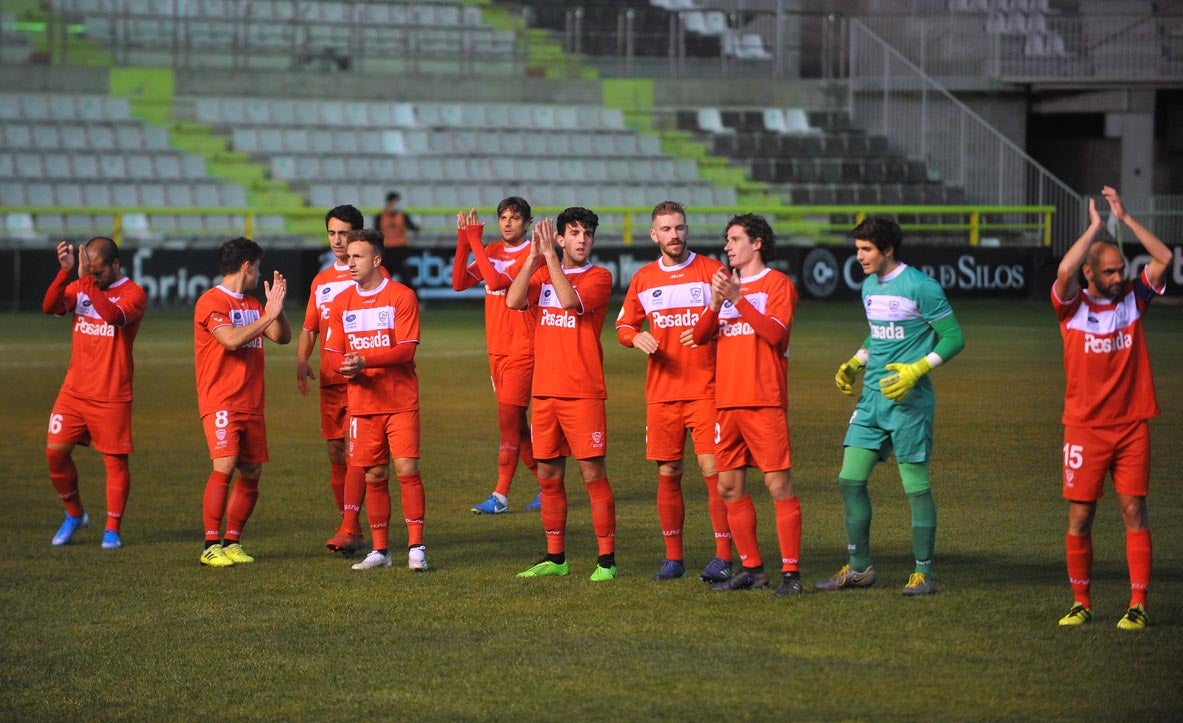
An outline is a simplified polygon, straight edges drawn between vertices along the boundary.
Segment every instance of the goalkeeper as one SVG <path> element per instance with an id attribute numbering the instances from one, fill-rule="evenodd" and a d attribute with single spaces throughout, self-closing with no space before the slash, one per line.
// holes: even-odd
<path id="1" fill-rule="evenodd" d="M 911 508 L 913 546 L 916 566 L 903 590 L 903 595 L 925 595 L 937 591 L 932 570 L 937 518 L 929 483 L 928 464 L 932 448 L 935 401 L 930 372 L 959 353 L 965 347 L 961 329 L 938 282 L 896 258 L 903 238 L 899 225 L 891 219 L 868 217 L 851 232 L 865 277 L 861 295 L 871 333 L 853 358 L 840 366 L 835 379 L 839 391 L 851 397 L 858 374 L 865 369 L 863 390 L 844 438 L 844 455 L 838 481 L 844 504 L 844 521 L 850 561 L 833 576 L 815 583 L 819 590 L 870 587 L 877 577 L 870 556 L 871 501 L 866 484 L 876 463 L 895 453 L 903 486 Z"/>

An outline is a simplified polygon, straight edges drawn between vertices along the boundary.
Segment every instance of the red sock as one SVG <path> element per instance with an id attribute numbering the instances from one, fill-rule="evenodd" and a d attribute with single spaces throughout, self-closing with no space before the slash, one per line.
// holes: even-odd
<path id="1" fill-rule="evenodd" d="M 366 487 L 365 503 L 372 536 L 372 546 L 374 550 L 383 550 L 388 549 L 389 539 L 389 525 L 391 514 L 391 500 L 388 479 L 384 479 L 373 481 L 366 478 Z"/>
<path id="2" fill-rule="evenodd" d="M 1149 529 L 1126 532 L 1126 550 L 1131 588 L 1130 608 L 1137 604 L 1146 606 L 1148 589 L 1150 584 L 1152 560 L 1152 549 L 1151 534 Z"/>
<path id="3" fill-rule="evenodd" d="M 519 459 L 531 472 L 537 481 L 537 464 L 533 454 L 532 443 L 528 426 L 525 420 L 525 412 L 523 409 L 523 418 L 522 422 L 524 430 L 519 442 Z"/>
<path id="4" fill-rule="evenodd" d="M 685 509 L 681 483 L 683 474 L 663 475 L 659 473 L 656 498 L 659 521 L 665 545 L 666 559 L 683 561 L 683 530 Z"/>
<path id="5" fill-rule="evenodd" d="M 416 472 L 411 475 L 399 475 L 398 480 L 400 484 L 401 504 L 408 533 L 408 546 L 423 545 L 423 539 L 425 508 L 425 495 L 420 473 Z"/>
<path id="6" fill-rule="evenodd" d="M 567 520 L 567 499 L 563 477 L 546 479 L 539 479 L 541 490 L 541 517 L 547 541 L 547 554 L 563 554 L 565 550 L 565 532 Z"/>
<path id="7" fill-rule="evenodd" d="M 782 561 L 782 572 L 794 572 L 799 570 L 799 560 L 802 534 L 801 513 L 799 498 L 795 496 L 786 500 L 775 500 L 774 504 L 778 539 Z"/>
<path id="8" fill-rule="evenodd" d="M 84 512 L 79 493 L 77 469 L 69 452 L 47 448 L 46 454 L 50 472 L 51 482 L 65 506 L 66 513 L 73 517 L 80 517 Z"/>
<path id="9" fill-rule="evenodd" d="M 259 478 L 247 478 L 240 475 L 233 487 L 230 496 L 226 514 L 226 526 L 225 539 L 228 544 L 239 542 L 246 523 L 250 517 L 256 504 L 259 494 Z"/>
<path id="10" fill-rule="evenodd" d="M 616 525 L 615 500 L 608 478 L 602 477 L 586 484 L 589 496 L 593 526 L 597 539 L 598 555 L 614 554 Z"/>
<path id="11" fill-rule="evenodd" d="M 1076 535 L 1068 533 L 1065 539 L 1066 555 L 1068 576 L 1076 602 L 1091 610 L 1090 583 L 1093 555 L 1091 535 Z"/>
<path id="12" fill-rule="evenodd" d="M 346 478 L 347 472 L 347 465 L 331 463 L 330 468 L 330 483 L 336 506 L 338 513 L 343 516 L 344 512 Z"/>
<path id="13" fill-rule="evenodd" d="M 365 468 L 359 466 L 349 465 L 346 469 L 346 474 L 344 484 L 343 511 L 341 528 L 346 531 L 355 534 L 361 535 L 360 513 L 366 494 Z"/>
<path id="14" fill-rule="evenodd" d="M 232 473 L 224 473 L 212 470 L 207 481 L 203 496 L 203 520 L 205 528 L 205 538 L 207 542 L 221 542 L 221 525 L 226 509 L 226 502 Z"/>
<path id="15" fill-rule="evenodd" d="M 124 513 L 130 490 L 130 474 L 127 455 L 112 455 L 104 454 L 103 459 L 107 474 L 106 481 L 107 516 L 106 529 L 119 532 L 121 523 L 121 519 Z"/>
<path id="16" fill-rule="evenodd" d="M 759 568 L 763 565 L 759 550 L 757 534 L 757 519 L 755 506 L 748 494 L 739 500 L 734 502 L 725 502 L 727 509 L 729 526 L 736 548 L 739 553 L 741 565 L 746 568 Z"/>
<path id="17" fill-rule="evenodd" d="M 504 496 L 508 496 L 520 453 L 521 431 L 522 424 L 521 419 L 525 411 L 523 407 L 504 403 L 498 403 L 498 421 L 500 433 L 500 443 L 498 457 L 498 478 L 494 492 Z"/>
<path id="18" fill-rule="evenodd" d="M 716 547 L 715 556 L 730 562 L 732 558 L 732 540 L 728 521 L 726 505 L 718 491 L 718 474 L 704 477 L 708 492 L 708 509 L 714 534 Z"/>

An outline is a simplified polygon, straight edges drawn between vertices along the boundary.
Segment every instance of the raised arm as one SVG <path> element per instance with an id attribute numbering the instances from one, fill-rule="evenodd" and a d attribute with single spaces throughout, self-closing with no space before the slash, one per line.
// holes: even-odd
<path id="1" fill-rule="evenodd" d="M 1130 216 L 1126 212 L 1116 190 L 1106 185 L 1102 190 L 1102 195 L 1106 198 L 1115 217 L 1129 228 L 1151 257 L 1151 261 L 1146 267 L 1146 275 L 1151 287 L 1156 288 L 1161 286 L 1165 273 L 1172 259 L 1172 252 L 1160 239 Z"/>
<path id="2" fill-rule="evenodd" d="M 56 251 L 60 269 L 48 288 L 44 298 L 42 308 L 44 313 L 56 315 L 66 314 L 73 306 L 72 300 L 66 299 L 66 289 L 69 283 L 69 276 L 75 265 L 74 246 L 62 240 L 57 246 Z"/>
<path id="3" fill-rule="evenodd" d="M 1102 226 L 1102 221 L 1096 207 L 1095 200 L 1090 197 L 1088 210 L 1089 214 L 1090 224 L 1084 232 L 1063 256 L 1057 270 L 1057 277 L 1053 288 L 1057 298 L 1063 301 L 1074 298 L 1080 287 L 1078 277 L 1089 247 L 1099 232 Z"/>
<path id="4" fill-rule="evenodd" d="M 536 228 L 531 238 L 529 251 L 521 269 L 508 288 L 506 295 L 506 303 L 509 308 L 517 310 L 527 309 L 528 304 L 528 292 L 531 278 L 535 270 L 543 261 L 542 247 L 544 244 L 543 237 L 540 231 L 548 225 L 548 219 L 542 219 Z M 553 244 L 553 235 L 548 243 Z"/>

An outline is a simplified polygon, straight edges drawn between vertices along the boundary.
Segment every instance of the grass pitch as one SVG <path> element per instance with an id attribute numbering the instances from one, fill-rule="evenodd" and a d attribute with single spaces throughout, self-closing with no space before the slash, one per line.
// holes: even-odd
<path id="1" fill-rule="evenodd" d="M 536 491 L 520 469 L 507 516 L 477 517 L 467 510 L 490 493 L 495 474 L 496 423 L 477 306 L 428 308 L 419 352 L 430 573 L 413 575 L 404 566 L 359 573 L 322 549 L 336 523 L 314 396 L 300 397 L 294 385 L 294 347 L 268 346 L 268 417 L 271 457 L 244 541 L 258 563 L 219 571 L 201 568 L 201 496 L 209 465 L 194 405 L 191 320 L 187 312 L 149 312 L 138 341 L 132 486 L 121 551 L 99 550 L 104 505 L 101 461 L 90 450 L 77 450 L 83 500 L 94 521 L 66 548 L 48 545 L 62 515 L 43 458 L 45 424 L 68 358 L 69 322 L 32 314 L 4 316 L 0 490 L 7 521 L 0 533 L 0 719 L 30 719 L 546 719 L 1168 719 L 1182 710 L 1178 656 L 1183 647 L 1183 496 L 1177 487 L 1183 462 L 1183 382 L 1172 363 L 1183 348 L 1183 312 L 1162 304 L 1146 320 L 1163 416 L 1152 423 L 1154 454 L 1150 506 L 1156 550 L 1148 632 L 1127 634 L 1114 628 L 1128 601 L 1123 531 L 1112 493 L 1101 503 L 1095 528 L 1094 623 L 1083 629 L 1059 629 L 1055 623 L 1072 602 L 1062 558 L 1067 505 L 1060 498 L 1062 371 L 1060 338 L 1047 303 L 956 301 L 968 347 L 953 363 L 936 371 L 938 414 L 932 476 L 940 522 L 937 551 L 938 595 L 906 600 L 899 592 L 912 567 L 908 509 L 893 462 L 879 467 L 870 483 L 876 512 L 872 539 L 879 581 L 872 591 L 812 593 L 812 583 L 845 562 L 841 501 L 835 485 L 845 424 L 854 403 L 833 390 L 833 372 L 866 335 L 858 304 L 801 303 L 791 337 L 790 403 L 796 482 L 803 505 L 803 573 L 809 592 L 799 599 L 777 600 L 770 592 L 710 593 L 695 575 L 713 552 L 701 478 L 691 462 L 687 468 L 686 579 L 658 585 L 648 580 L 664 555 L 654 505 L 655 467 L 643 459 L 643 357 L 604 334 L 609 396 L 609 476 L 617 496 L 619 579 L 591 584 L 596 549 L 586 497 L 570 465 L 569 578 L 516 580 L 545 546 L 538 515 L 519 511 Z M 772 504 L 752 475 L 764 556 L 776 560 Z"/>

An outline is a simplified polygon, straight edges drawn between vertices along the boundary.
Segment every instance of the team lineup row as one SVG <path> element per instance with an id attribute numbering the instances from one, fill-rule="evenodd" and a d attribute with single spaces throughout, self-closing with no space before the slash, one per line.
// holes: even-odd
<path id="1" fill-rule="evenodd" d="M 704 478 L 716 551 L 700 576 L 718 591 L 770 587 L 756 532 L 756 508 L 746 488 L 746 468 L 759 468 L 773 502 L 781 564 L 776 596 L 800 595 L 801 508 L 793 485 L 787 385 L 787 350 L 798 293 L 789 277 L 768 265 L 776 250 L 774 231 L 761 215 L 736 215 L 724 227 L 726 265 L 690 250 L 684 207 L 669 200 L 652 209 L 650 234 L 660 256 L 634 274 L 615 324 L 619 342 L 646 355 L 646 457 L 657 465 L 657 511 L 666 553 L 654 581 L 684 577 L 682 466 L 688 433 Z M 499 420 L 498 476 L 495 488 L 473 513 L 505 513 L 514 473 L 521 463 L 536 481 L 547 555 L 517 577 L 566 576 L 566 457 L 574 457 L 589 497 L 598 553 L 592 581 L 615 579 L 615 500 L 606 468 L 607 432 L 601 335 L 613 282 L 608 271 L 589 262 L 599 217 L 578 206 L 534 223 L 527 201 L 511 196 L 497 205 L 498 240 L 486 245 L 476 211 L 458 213 L 453 285 L 457 292 L 484 283 L 486 343 Z M 297 346 L 297 387 L 305 395 L 318 380 L 322 437 L 327 441 L 331 486 L 342 521 L 326 549 L 351 555 L 365 546 L 359 515 L 364 502 L 372 547 L 354 570 L 389 567 L 390 468 L 398 479 L 411 570 L 428 569 L 423 537 L 424 487 L 419 470 L 419 394 L 415 363 L 420 321 L 416 294 L 383 270 L 384 238 L 350 205 L 326 213 L 326 231 L 335 262 L 315 276 Z M 1111 242 L 1100 240 L 1101 216 L 1090 203 L 1090 226 L 1062 259 L 1051 297 L 1060 322 L 1068 384 L 1065 404 L 1064 495 L 1069 501 L 1068 570 L 1076 601 L 1061 626 L 1090 621 L 1091 525 L 1104 478 L 1111 472 L 1126 524 L 1132 603 L 1118 627 L 1143 629 L 1150 572 L 1150 538 L 1146 515 L 1149 472 L 1148 419 L 1158 414 L 1140 315 L 1162 287 L 1170 251 L 1124 211 L 1115 190 L 1104 188 L 1112 213 L 1131 228 L 1152 259 L 1137 278 L 1126 279 L 1124 258 Z M 933 568 L 937 516 L 928 481 L 935 397 L 929 374 L 964 348 L 962 330 L 939 284 L 898 257 L 903 235 L 896 221 L 871 216 L 850 232 L 866 277 L 861 294 L 870 333 L 834 377 L 838 391 L 851 396 L 860 373 L 864 384 L 847 429 L 839 482 L 850 562 L 814 586 L 823 590 L 870 587 L 877 578 L 870 556 L 871 504 L 866 485 L 874 466 L 894 453 L 911 511 L 915 568 L 903 589 L 904 595 L 931 595 L 937 588 Z M 241 545 L 242 531 L 253 510 L 268 449 L 263 414 L 263 339 L 287 345 L 294 334 L 283 307 L 288 283 L 277 271 L 265 282 L 262 302 L 250 294 L 260 281 L 261 248 L 249 239 L 236 237 L 219 248 L 221 283 L 201 296 L 193 314 L 198 409 L 213 465 L 202 497 L 205 541 L 200 563 L 219 568 L 254 561 Z M 143 291 L 122 272 L 115 242 L 99 236 L 77 251 L 64 242 L 58 245 L 59 272 L 46 294 L 45 312 L 76 317 L 70 365 L 52 413 L 46 450 L 51 480 L 67 509 L 53 544 L 66 544 L 89 519 L 79 500 L 73 446 L 89 442 L 103 457 L 107 471 L 108 512 L 103 548 L 121 547 L 119 528 L 130 482 L 132 345 L 147 303 Z M 322 348 L 316 373 L 309 362 L 318 339 Z"/>

